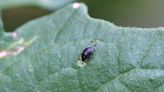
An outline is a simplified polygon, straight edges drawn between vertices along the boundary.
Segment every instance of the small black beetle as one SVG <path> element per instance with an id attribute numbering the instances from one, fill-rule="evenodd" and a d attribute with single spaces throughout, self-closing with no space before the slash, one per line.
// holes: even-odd
<path id="1" fill-rule="evenodd" d="M 88 59 L 93 55 L 94 49 L 93 47 L 88 47 L 86 48 L 85 48 L 81 54 L 81 60 L 84 62 Z"/>

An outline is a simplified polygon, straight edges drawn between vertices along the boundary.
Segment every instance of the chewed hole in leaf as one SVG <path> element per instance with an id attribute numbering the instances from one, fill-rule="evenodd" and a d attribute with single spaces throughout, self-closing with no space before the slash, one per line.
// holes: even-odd
<path id="1" fill-rule="evenodd" d="M 77 65 L 80 67 L 85 67 L 87 63 L 80 60 L 78 60 Z"/>

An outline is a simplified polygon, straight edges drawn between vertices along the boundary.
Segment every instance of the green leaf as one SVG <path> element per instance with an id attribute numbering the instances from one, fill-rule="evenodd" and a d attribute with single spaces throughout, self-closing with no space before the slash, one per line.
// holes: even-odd
<path id="1" fill-rule="evenodd" d="M 0 39 L 2 37 L 4 32 L 2 31 L 4 31 L 3 26 L 2 18 L 1 17 L 1 12 L 0 14 Z"/>
<path id="2" fill-rule="evenodd" d="M 36 6 L 43 7 L 47 9 L 54 10 L 55 8 L 55 10 L 59 8 L 64 6 L 65 5 L 74 1 L 76 0 L 0 0 L 0 1 L 2 8 L 2 9 L 6 9 L 18 6 Z"/>
<path id="3" fill-rule="evenodd" d="M 11 52 L 8 54 L 0 58 L 0 92 L 69 92 L 162 92 L 164 89 L 164 28 L 136 28 L 124 27 L 116 26 L 112 23 L 97 19 L 94 19 L 88 16 L 86 6 L 83 4 L 75 3 L 64 8 L 60 10 L 55 13 L 30 22 L 17 29 L 17 38 L 12 42 L 9 45 L 4 51 Z M 88 63 L 83 67 L 79 67 L 78 62 L 81 53 L 87 46 L 93 46 L 95 50 L 93 57 L 89 59 Z"/>

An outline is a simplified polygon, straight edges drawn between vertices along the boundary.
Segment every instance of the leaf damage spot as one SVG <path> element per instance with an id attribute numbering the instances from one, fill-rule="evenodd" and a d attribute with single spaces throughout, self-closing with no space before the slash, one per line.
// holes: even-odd
<path id="1" fill-rule="evenodd" d="M 86 62 L 84 62 L 80 60 L 78 60 L 77 64 L 79 67 L 83 67 L 86 66 Z"/>
<path id="2" fill-rule="evenodd" d="M 36 41 L 38 37 L 33 37 L 33 38 L 27 41 L 24 41 L 24 39 L 21 39 L 15 42 L 12 43 L 8 46 L 9 47 L 4 50 L 0 51 L 0 59 L 3 58 L 10 56 L 14 56 L 20 54 L 21 52 L 25 50 L 25 48 L 26 48 L 30 45 L 35 41 Z M 16 33 L 12 34 L 15 35 L 15 34 Z"/>
<path id="3" fill-rule="evenodd" d="M 17 32 L 13 32 L 12 35 L 13 39 L 16 39 L 17 37 Z"/>
<path id="4" fill-rule="evenodd" d="M 22 52 L 22 51 L 26 48 L 22 46 L 18 48 L 17 48 L 14 54 L 12 55 L 16 55 Z"/>
<path id="5" fill-rule="evenodd" d="M 81 4 L 79 3 L 74 3 L 73 6 L 74 9 L 76 9 L 80 8 Z"/>
<path id="6" fill-rule="evenodd" d="M 21 46 L 23 47 L 19 47 L 15 49 L 8 50 L 0 51 L 0 58 L 4 58 L 4 57 L 16 55 L 22 52 L 25 48 L 26 47 Z"/>
<path id="7" fill-rule="evenodd" d="M 10 55 L 10 52 L 8 51 L 0 51 L 0 58 L 2 58 Z"/>

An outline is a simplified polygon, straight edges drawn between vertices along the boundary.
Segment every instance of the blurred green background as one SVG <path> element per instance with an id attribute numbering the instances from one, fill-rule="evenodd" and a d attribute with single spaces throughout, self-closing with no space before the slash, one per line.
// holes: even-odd
<path id="1" fill-rule="evenodd" d="M 80 0 L 78 1 L 83 2 L 87 4 L 89 9 L 89 14 L 93 17 L 110 21 L 117 25 L 122 26 L 142 27 L 159 27 L 164 26 L 164 0 Z M 22 25 L 24 23 L 31 20 L 48 14 L 54 11 L 51 10 L 43 9 L 44 8 L 32 7 L 17 7 L 15 8 L 3 10 L 3 18 L 4 22 L 5 30 L 9 31 L 13 31 L 14 30 L 18 27 Z"/>

